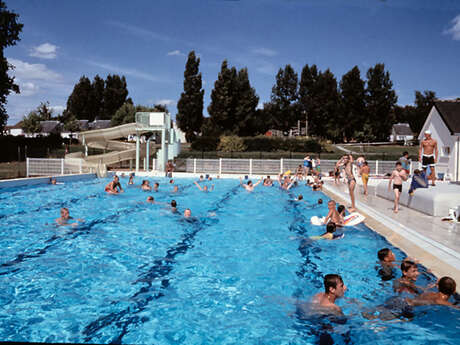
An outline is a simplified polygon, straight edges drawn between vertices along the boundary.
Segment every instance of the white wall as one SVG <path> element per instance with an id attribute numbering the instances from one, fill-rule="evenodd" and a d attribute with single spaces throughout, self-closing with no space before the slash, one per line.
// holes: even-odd
<path id="1" fill-rule="evenodd" d="M 452 176 L 456 173 L 455 159 L 456 161 L 455 146 L 456 136 L 451 135 L 449 130 L 434 106 L 433 106 L 418 137 L 419 141 L 423 140 L 425 130 L 431 130 L 432 134 L 432 138 L 436 140 L 438 144 L 438 171 L 442 170 L 444 173 L 447 169 Z M 446 154 L 442 151 L 444 147 L 450 147 L 450 154 Z"/>

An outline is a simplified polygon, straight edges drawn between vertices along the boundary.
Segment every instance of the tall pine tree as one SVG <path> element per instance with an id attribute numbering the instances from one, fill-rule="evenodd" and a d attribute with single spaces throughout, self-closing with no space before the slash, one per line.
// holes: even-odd
<path id="1" fill-rule="evenodd" d="M 394 122 L 394 108 L 397 101 L 397 97 L 395 92 L 393 89 L 393 84 L 390 78 L 390 74 L 387 70 L 386 72 L 384 64 L 380 63 L 369 69 L 367 73 L 366 105 L 368 117 L 368 120 L 365 125 L 365 126 L 370 129 L 371 135 L 370 140 L 374 139 L 384 141 L 388 140 L 392 125 Z"/>
<path id="2" fill-rule="evenodd" d="M 321 131 L 320 127 L 321 125 L 321 115 L 319 111 L 318 96 L 318 83 L 319 73 L 316 65 L 309 66 L 307 63 L 302 70 L 299 86 L 299 107 L 302 114 L 301 120 L 307 120 L 307 127 L 308 135 L 318 135 Z"/>
<path id="3" fill-rule="evenodd" d="M 18 15 L 15 13 L 7 10 L 6 4 L 0 0 L 0 135 L 3 134 L 3 130 L 7 123 L 8 115 L 5 108 L 7 101 L 7 97 L 12 91 L 19 94 L 19 86 L 14 83 L 14 77 L 11 77 L 7 72 L 13 68 L 4 55 L 4 49 L 10 46 L 13 46 L 20 40 L 19 35 L 24 25 L 18 22 Z"/>
<path id="4" fill-rule="evenodd" d="M 237 92 L 234 92 L 236 105 L 234 114 L 235 120 L 234 134 L 241 136 L 251 136 L 255 134 L 257 130 L 256 126 L 257 126 L 256 110 L 259 100 L 259 98 L 255 90 L 250 83 L 247 68 L 243 68 L 238 73 L 236 83 Z"/>
<path id="5" fill-rule="evenodd" d="M 222 134 L 233 134 L 235 123 L 235 111 L 236 99 L 235 95 L 237 78 L 237 73 L 235 67 L 229 68 L 227 60 L 224 60 L 221 66 L 221 70 L 215 83 L 214 88 L 211 93 L 211 102 L 207 109 L 210 116 L 210 123 L 207 125 L 212 127 L 211 132 Z"/>
<path id="6" fill-rule="evenodd" d="M 280 68 L 276 76 L 276 84 L 272 87 L 271 103 L 273 103 L 275 110 L 274 118 L 277 129 L 288 131 L 291 127 L 295 126 L 300 118 L 300 113 L 297 101 L 298 97 L 298 75 L 288 63 L 283 70 Z"/>
<path id="7" fill-rule="evenodd" d="M 202 77 L 199 68 L 200 59 L 195 56 L 195 52 L 191 51 L 189 54 L 184 73 L 184 92 L 182 92 L 177 106 L 178 112 L 176 116 L 179 128 L 184 131 L 188 142 L 192 141 L 200 131 L 203 123 L 203 105 L 204 91 L 202 88 Z"/>
<path id="8" fill-rule="evenodd" d="M 426 90 L 423 93 L 419 91 L 415 91 L 415 111 L 413 112 L 409 122 L 411 128 L 414 133 L 418 134 L 421 130 L 436 99 L 436 94 L 434 91 Z"/>
<path id="9" fill-rule="evenodd" d="M 362 125 L 367 119 L 365 104 L 365 83 L 360 76 L 360 69 L 355 65 L 350 71 L 343 75 L 340 84 L 340 91 L 341 107 L 337 122 L 338 127 L 341 129 L 340 141 L 350 140 L 356 136 L 356 132 L 360 131 Z"/>
<path id="10" fill-rule="evenodd" d="M 101 118 L 104 110 L 104 94 L 105 84 L 103 79 L 98 75 L 96 75 L 93 80 L 92 85 L 92 91 L 90 99 L 90 116 L 87 120 L 92 121 L 96 118 Z"/>
<path id="11" fill-rule="evenodd" d="M 338 125 L 337 121 L 339 110 L 339 96 L 337 88 L 337 82 L 333 73 L 328 69 L 320 74 L 319 73 L 317 85 L 317 99 L 316 97 L 317 110 L 321 117 L 321 118 L 317 131 L 318 136 L 330 139 L 335 142 L 339 140 L 341 129 Z"/>
<path id="12" fill-rule="evenodd" d="M 105 83 L 104 96 L 103 104 L 104 110 L 99 119 L 108 119 L 110 120 L 115 113 L 127 100 L 128 93 L 126 80 L 124 76 L 112 75 L 109 74 L 106 79 Z"/>
<path id="13" fill-rule="evenodd" d="M 91 106 L 92 93 L 93 89 L 90 81 L 87 77 L 83 75 L 75 86 L 72 92 L 67 101 L 66 109 L 63 114 L 64 122 L 68 119 L 73 117 L 79 120 L 87 120 L 94 119 L 94 115 L 91 110 Z"/>

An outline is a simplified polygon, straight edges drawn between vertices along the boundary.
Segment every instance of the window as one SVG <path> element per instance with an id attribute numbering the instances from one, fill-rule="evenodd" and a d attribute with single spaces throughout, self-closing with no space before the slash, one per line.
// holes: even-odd
<path id="1" fill-rule="evenodd" d="M 442 156 L 449 156 L 450 154 L 450 148 L 449 146 L 445 146 L 443 147 L 442 148 Z"/>

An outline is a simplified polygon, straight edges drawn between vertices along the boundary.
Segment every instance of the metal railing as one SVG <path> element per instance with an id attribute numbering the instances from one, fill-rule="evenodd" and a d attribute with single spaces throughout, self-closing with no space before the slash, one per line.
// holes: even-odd
<path id="1" fill-rule="evenodd" d="M 47 176 L 60 175 L 82 173 L 92 172 L 90 168 L 86 167 L 82 164 L 82 160 L 79 160 L 79 163 L 73 164 L 66 163 L 65 159 L 58 159 L 36 158 L 26 158 L 26 177 L 35 176 Z"/>
<path id="2" fill-rule="evenodd" d="M 283 173 L 289 170 L 295 172 L 299 166 L 303 166 L 303 159 L 281 159 L 277 160 L 269 159 L 228 159 L 224 158 L 216 159 L 200 159 L 188 158 L 185 164 L 185 171 L 193 173 L 222 174 L 261 174 L 266 175 Z M 394 170 L 396 161 L 386 161 L 376 160 L 367 162 L 371 170 L 371 175 L 384 175 L 390 173 Z M 320 170 L 324 174 L 328 174 L 333 171 L 337 162 L 336 160 L 321 160 Z M 410 166 L 410 172 L 420 167 L 418 162 L 412 162 Z M 445 169 L 437 169 L 437 173 L 441 171 Z"/>

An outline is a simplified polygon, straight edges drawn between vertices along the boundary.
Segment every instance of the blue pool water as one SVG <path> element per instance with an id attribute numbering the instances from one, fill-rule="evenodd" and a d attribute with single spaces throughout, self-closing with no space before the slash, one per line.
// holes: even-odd
<path id="1" fill-rule="evenodd" d="M 305 238 L 323 233 L 325 228 L 310 226 L 310 216 L 326 214 L 328 197 L 301 186 L 288 193 L 275 188 L 257 187 L 254 193 L 247 193 L 236 180 L 214 180 L 215 190 L 206 194 L 198 190 L 189 179 L 175 180 L 182 192 L 174 194 L 166 178 L 151 180 L 160 182 L 160 192 L 143 192 L 137 187 L 126 187 L 127 179 L 121 179 L 126 192 L 116 196 L 107 195 L 102 191 L 108 180 L 92 180 L 7 190 L 0 194 L 0 341 L 154 344 L 312 344 L 332 341 L 338 344 L 455 344 L 460 334 L 460 311 L 445 307 L 418 307 L 412 319 L 386 321 L 365 319 L 361 312 L 380 305 L 394 295 L 391 281 L 382 281 L 376 270 L 376 254 L 379 249 L 390 246 L 400 260 L 406 256 L 364 225 L 345 229 L 346 238 L 335 241 L 309 241 Z M 298 301 L 308 301 L 314 294 L 323 290 L 323 276 L 329 273 L 340 273 L 348 289 L 344 298 L 337 301 L 347 317 L 341 320 L 313 317 L 300 318 L 295 311 Z M 72 216 L 86 221 L 78 227 L 57 227 L 54 223 L 61 207 L 68 207 Z M 180 213 L 188 206 L 196 220 L 187 221 L 163 204 L 155 205 L 144 203 L 148 195 L 153 195 L 157 201 L 167 203 L 176 199 Z M 436 279 L 421 266 L 418 285 L 427 285 Z M 304 194 L 306 204 L 291 201 L 298 193 Z M 322 206 L 314 207 L 319 197 L 326 201 Z"/>

